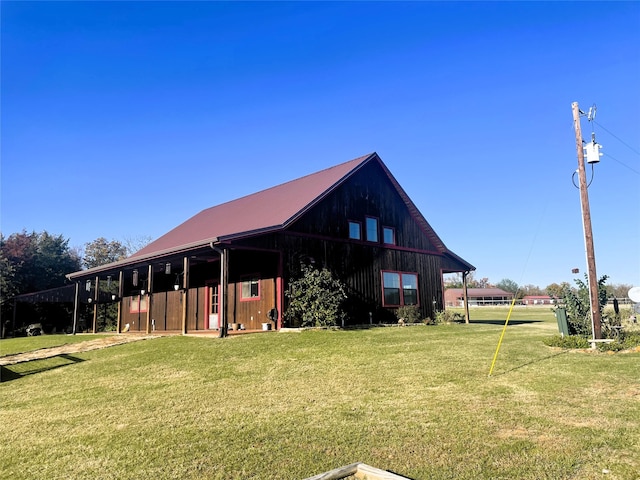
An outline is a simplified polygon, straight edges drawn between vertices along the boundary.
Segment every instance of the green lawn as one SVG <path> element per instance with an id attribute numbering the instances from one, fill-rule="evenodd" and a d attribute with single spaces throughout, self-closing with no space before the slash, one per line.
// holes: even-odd
<path id="1" fill-rule="evenodd" d="M 362 330 L 256 334 L 227 338 L 165 337 L 4 368 L 0 394 L 0 478 L 23 479 L 175 479 L 298 479 L 358 461 L 416 479 L 601 479 L 637 479 L 640 468 L 640 353 L 568 352 L 547 348 L 540 339 L 556 333 L 555 320 L 549 309 L 515 309 L 491 378 L 488 372 L 508 309 L 476 309 L 471 309 L 472 324 L 378 328 Z M 12 340 L 2 340 L 0 347 L 10 349 Z"/>
<path id="2" fill-rule="evenodd" d="M 97 334 L 99 335 L 85 334 L 70 335 L 64 334 L 54 334 L 52 335 L 43 335 L 32 337 L 19 337 L 0 341 L 0 357 L 13 354 L 26 352 L 44 348 L 48 348 L 103 338 L 109 334 Z"/>

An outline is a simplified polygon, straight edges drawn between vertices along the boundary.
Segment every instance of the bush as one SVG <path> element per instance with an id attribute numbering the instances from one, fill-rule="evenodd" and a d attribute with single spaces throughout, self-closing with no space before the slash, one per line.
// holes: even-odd
<path id="1" fill-rule="evenodd" d="M 421 317 L 418 307 L 414 305 L 404 306 L 398 308 L 395 313 L 398 320 L 402 320 L 406 323 L 420 323 Z"/>
<path id="2" fill-rule="evenodd" d="M 341 306 L 346 297 L 344 286 L 340 281 L 334 278 L 329 270 L 325 269 L 319 270 L 307 265 L 301 265 L 301 277 L 291 282 L 291 288 L 286 294 L 290 301 L 284 317 L 291 324 L 298 324 L 304 327 L 312 326 L 317 327 L 335 326 L 345 320 L 346 315 Z"/>
<path id="3" fill-rule="evenodd" d="M 464 321 L 464 316 L 460 313 L 447 310 L 437 311 L 435 314 L 433 324 L 440 324 L 445 323 L 443 324 L 458 323 Z"/>
<path id="4" fill-rule="evenodd" d="M 566 336 L 554 335 L 554 336 L 543 339 L 543 343 L 548 346 L 553 347 L 558 347 L 568 349 L 579 349 L 590 348 L 590 344 L 586 338 L 582 336 L 572 335 Z"/>
<path id="5" fill-rule="evenodd" d="M 575 282 L 578 288 L 573 288 L 567 283 L 563 284 L 560 301 L 560 306 L 566 309 L 569 333 L 570 335 L 587 336 L 592 335 L 590 294 L 588 283 L 576 278 Z M 603 314 L 604 307 L 607 303 L 606 285 L 605 284 L 608 276 L 604 275 L 598 280 L 599 304 L 599 308 L 603 327 L 609 322 L 607 315 Z M 604 338 L 608 338 L 607 336 L 610 332 L 603 328 L 602 334 Z"/>

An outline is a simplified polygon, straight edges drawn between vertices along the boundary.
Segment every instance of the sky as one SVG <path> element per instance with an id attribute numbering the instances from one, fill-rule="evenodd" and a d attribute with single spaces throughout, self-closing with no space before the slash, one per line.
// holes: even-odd
<path id="1" fill-rule="evenodd" d="M 596 104 L 596 119 L 581 118 L 581 130 L 587 141 L 593 132 L 602 148 L 601 162 L 587 170 L 597 274 L 609 276 L 608 284 L 640 285 L 640 2 L 55 2 L 3 1 L 0 5 L 1 75 L 0 80 L 1 186 L 0 225 L 3 236 L 24 230 L 64 235 L 71 247 L 81 247 L 97 238 L 122 241 L 145 237 L 157 238 L 201 210 L 376 151 L 448 248 L 475 266 L 475 276 L 496 283 L 504 279 L 541 287 L 575 279 L 572 268 L 587 272 L 579 190 L 574 186 L 577 157 L 571 105 L 576 101 L 584 112 Z"/>

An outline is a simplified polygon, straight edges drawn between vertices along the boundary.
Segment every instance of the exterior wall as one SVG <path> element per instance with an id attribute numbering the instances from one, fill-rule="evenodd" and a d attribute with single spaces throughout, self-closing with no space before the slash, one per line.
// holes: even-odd
<path id="1" fill-rule="evenodd" d="M 259 288 L 260 296 L 255 299 L 242 299 L 241 290 L 242 286 L 241 282 L 234 283 L 229 285 L 227 303 L 229 323 L 235 323 L 242 324 L 246 330 L 258 330 L 262 328 L 262 323 L 268 322 L 268 314 L 270 310 L 276 306 L 275 297 L 275 278 L 264 278 L 259 280 Z"/>

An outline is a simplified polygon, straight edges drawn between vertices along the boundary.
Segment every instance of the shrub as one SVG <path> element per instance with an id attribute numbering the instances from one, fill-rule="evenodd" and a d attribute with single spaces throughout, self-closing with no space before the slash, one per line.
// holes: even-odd
<path id="1" fill-rule="evenodd" d="M 421 320 L 421 316 L 418 307 L 414 305 L 408 306 L 402 306 L 397 309 L 395 313 L 397 319 L 400 320 L 402 319 L 405 323 L 419 323 Z"/>
<path id="2" fill-rule="evenodd" d="M 460 313 L 447 310 L 437 311 L 434 316 L 434 324 L 440 324 L 445 323 L 443 324 L 458 323 L 464 321 L 464 316 Z"/>
<path id="3" fill-rule="evenodd" d="M 554 335 L 554 336 L 543 339 L 543 343 L 548 346 L 553 347 L 558 347 L 568 349 L 579 349 L 590 348 L 590 344 L 586 338 L 582 336 L 572 335 L 565 336 L 563 337 L 559 335 Z"/>
<path id="4" fill-rule="evenodd" d="M 347 298 L 343 284 L 339 280 L 334 278 L 329 270 L 325 269 L 319 270 L 307 265 L 301 265 L 300 277 L 292 282 L 290 289 L 286 294 L 289 299 L 289 304 L 285 314 L 285 319 L 291 324 L 299 324 L 304 327 L 311 326 L 319 327 L 334 326 L 344 321 L 346 315 L 342 308 L 342 302 Z"/>
<path id="5" fill-rule="evenodd" d="M 590 294 L 588 284 L 580 279 L 574 280 L 578 288 L 573 288 L 567 283 L 563 284 L 560 301 L 560 306 L 566 309 L 569 333 L 571 335 L 578 335 L 587 336 L 592 335 Z M 605 284 L 608 276 L 603 275 L 598 282 L 599 302 L 599 306 L 603 327 L 608 323 L 610 319 L 603 312 L 604 307 L 607 303 L 607 297 Z M 605 328 L 602 329 L 603 337 L 606 338 L 610 331 Z"/>

